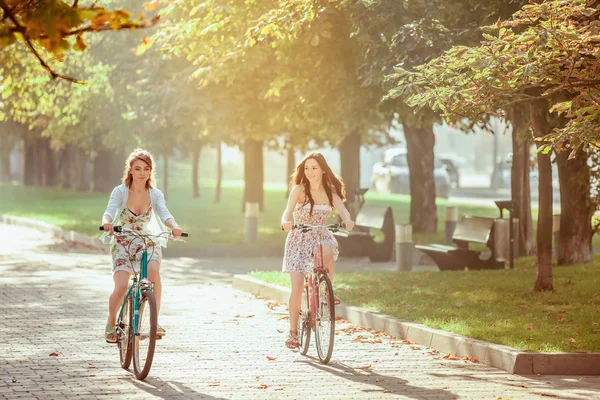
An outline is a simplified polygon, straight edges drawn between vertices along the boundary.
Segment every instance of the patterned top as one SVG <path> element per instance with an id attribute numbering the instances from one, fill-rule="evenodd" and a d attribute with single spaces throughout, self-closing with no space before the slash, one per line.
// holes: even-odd
<path id="1" fill-rule="evenodd" d="M 144 249 L 142 239 L 129 236 L 117 236 L 111 247 L 111 253 L 113 261 L 113 273 L 117 271 L 123 270 L 134 274 L 134 267 L 136 272 L 139 272 L 142 254 Z M 152 206 L 150 206 L 146 212 L 136 215 L 126 207 L 122 211 L 119 217 L 118 224 L 144 234 L 151 234 L 152 232 L 148 229 L 148 225 L 152 216 Z M 148 257 L 148 262 L 152 261 L 156 261 L 160 262 L 162 258 L 162 250 L 160 244 L 156 238 L 146 238 Z"/>
<path id="2" fill-rule="evenodd" d="M 293 230 L 288 233 L 286 241 L 284 256 L 282 267 L 282 272 L 295 272 L 306 274 L 312 272 L 315 253 L 315 249 L 318 244 L 318 233 L 311 231 L 303 233 L 301 230 Z M 304 204 L 296 207 L 293 213 L 294 224 L 325 225 L 332 211 L 330 204 L 315 204 L 311 216 L 310 209 L 310 204 Z M 334 260 L 338 259 L 338 243 L 331 232 L 327 231 L 322 233 L 322 242 L 324 246 L 331 246 L 334 250 Z"/>

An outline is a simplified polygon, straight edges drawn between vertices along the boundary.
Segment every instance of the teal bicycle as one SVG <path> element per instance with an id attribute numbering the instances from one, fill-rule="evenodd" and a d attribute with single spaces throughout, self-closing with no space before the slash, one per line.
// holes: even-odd
<path id="1" fill-rule="evenodd" d="M 114 226 L 114 233 L 123 236 L 132 236 L 129 246 L 135 242 L 141 241 L 144 247 L 142 255 L 139 274 L 136 272 L 122 304 L 116 321 L 117 343 L 119 349 L 120 361 L 122 369 L 128 369 L 133 359 L 134 374 L 137 379 L 142 380 L 146 378 L 151 368 L 156 344 L 158 320 L 156 300 L 153 292 L 154 284 L 147 279 L 148 265 L 148 240 L 152 238 L 163 238 L 171 240 L 176 240 L 169 231 L 154 235 L 145 234 L 120 226 Z M 188 233 L 183 232 L 181 236 L 188 237 Z M 99 230 L 104 230 L 102 225 Z"/>

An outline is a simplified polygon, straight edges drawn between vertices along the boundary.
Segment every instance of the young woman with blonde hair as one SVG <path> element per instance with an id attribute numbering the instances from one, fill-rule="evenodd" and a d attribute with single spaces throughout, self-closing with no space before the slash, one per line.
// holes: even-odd
<path id="1" fill-rule="evenodd" d="M 154 234 L 167 231 L 166 227 L 171 228 L 173 236 L 177 238 L 181 235 L 182 231 L 167 208 L 164 196 L 160 190 L 155 188 L 154 165 L 153 157 L 147 150 L 137 148 L 133 151 L 127 159 L 121 185 L 115 187 L 111 194 L 108 204 L 102 218 L 102 223 L 105 233 L 100 237 L 104 243 L 111 244 L 111 248 L 114 289 L 109 299 L 109 312 L 104 335 L 107 343 L 116 343 L 117 337 L 115 326 L 117 313 L 127 291 L 130 277 L 135 271 L 139 271 L 143 248 L 142 244 L 131 243 L 130 239 L 126 237 L 113 237 L 113 225 L 120 225 L 143 233 Z M 166 248 L 166 240 L 154 239 L 148 241 L 148 279 L 155 284 L 154 289 L 158 313 L 160 309 L 162 289 L 160 274 L 160 265 L 162 258 L 161 245 Z M 165 330 L 159 325 L 157 334 L 161 336 L 165 335 Z"/>

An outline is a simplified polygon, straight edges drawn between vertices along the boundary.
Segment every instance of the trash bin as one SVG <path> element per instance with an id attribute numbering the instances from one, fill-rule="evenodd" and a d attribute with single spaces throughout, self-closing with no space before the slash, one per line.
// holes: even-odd
<path id="1" fill-rule="evenodd" d="M 501 261 L 503 262 L 510 261 L 510 243 L 512 238 L 513 242 L 513 262 L 517 259 L 518 251 L 518 246 L 519 222 L 518 218 L 513 218 L 513 235 L 511 239 L 510 233 L 510 218 L 496 218 L 494 225 L 494 246 L 496 257 L 496 261 Z"/>

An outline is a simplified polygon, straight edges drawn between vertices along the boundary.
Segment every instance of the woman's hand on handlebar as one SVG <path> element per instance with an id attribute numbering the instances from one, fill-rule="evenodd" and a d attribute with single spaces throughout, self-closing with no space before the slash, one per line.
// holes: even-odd
<path id="1" fill-rule="evenodd" d="M 182 233 L 182 229 L 179 227 L 177 227 L 173 229 L 171 233 L 172 233 L 173 237 L 176 239 L 180 237 L 181 237 Z"/>
<path id="2" fill-rule="evenodd" d="M 353 229 L 354 225 L 354 221 L 351 220 L 347 220 L 342 222 L 342 226 L 349 231 Z"/>
<path id="3" fill-rule="evenodd" d="M 290 221 L 284 221 L 286 222 L 282 222 L 281 226 L 282 230 L 287 231 L 293 230 L 292 229 L 292 222 Z"/>
<path id="4" fill-rule="evenodd" d="M 104 223 L 103 226 L 104 231 L 107 232 L 108 232 L 109 235 L 112 236 L 114 232 L 113 224 L 111 223 Z"/>

